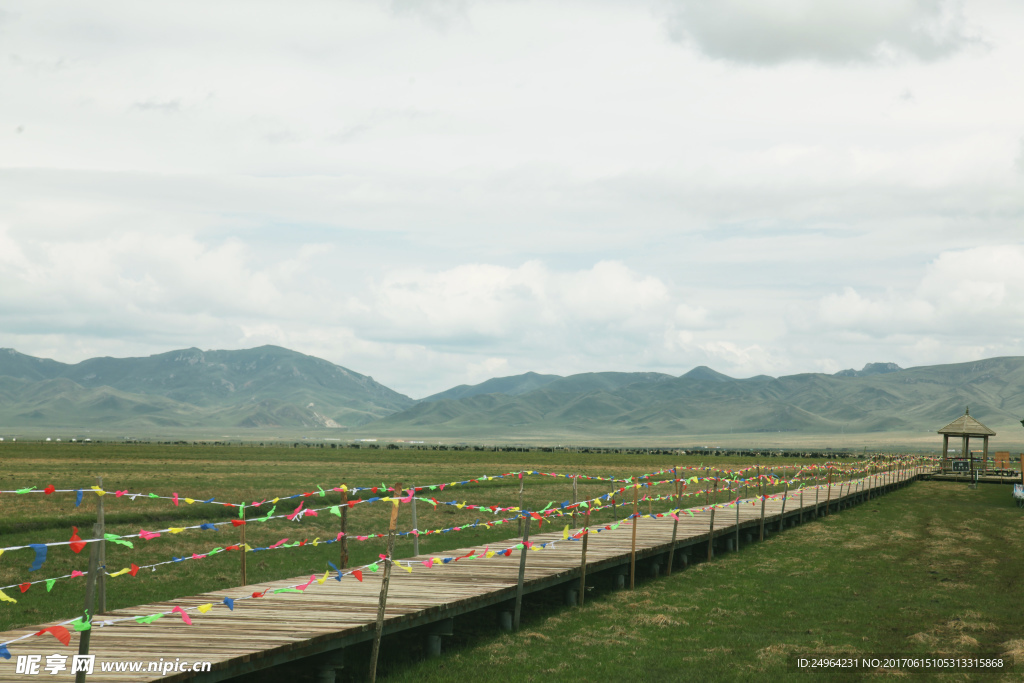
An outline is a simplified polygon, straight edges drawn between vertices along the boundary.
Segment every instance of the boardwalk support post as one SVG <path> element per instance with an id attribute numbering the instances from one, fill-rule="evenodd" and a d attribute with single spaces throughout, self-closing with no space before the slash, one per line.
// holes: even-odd
<path id="1" fill-rule="evenodd" d="M 388 590 L 391 571 L 399 506 L 398 500 L 401 490 L 401 483 L 395 483 L 394 492 L 395 497 L 390 517 L 386 556 L 384 560 L 384 569 L 377 614 L 376 627 L 371 656 L 368 679 L 371 683 L 375 683 L 377 664 L 385 614 Z"/>
<path id="2" fill-rule="evenodd" d="M 449 618 L 433 623 L 429 628 L 427 639 L 427 654 L 428 658 L 436 658 L 441 656 L 441 640 L 442 636 L 449 636 L 453 635 L 453 619 Z"/>

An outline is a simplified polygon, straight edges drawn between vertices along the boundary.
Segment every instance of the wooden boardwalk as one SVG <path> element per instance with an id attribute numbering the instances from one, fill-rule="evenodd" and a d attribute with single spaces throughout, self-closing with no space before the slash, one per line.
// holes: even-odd
<path id="1" fill-rule="evenodd" d="M 234 611 L 218 608 L 197 616 L 191 627 L 175 615 L 168 615 L 151 625 L 128 622 L 92 630 L 90 653 L 97 656 L 93 681 L 193 681 L 207 683 L 226 680 L 276 665 L 313 657 L 324 663 L 347 647 L 373 638 L 382 573 L 365 573 L 362 583 L 349 576 L 339 582 L 331 579 L 304 592 L 272 594 L 239 603 Z M 419 566 L 410 574 L 397 568 L 392 571 L 384 631 L 386 635 L 420 627 L 424 635 L 449 632 L 452 617 L 485 608 L 507 611 L 515 598 L 519 564 L 519 550 L 508 557 L 466 561 L 430 568 Z M 72 632 L 70 647 L 64 647 L 48 635 L 11 644 L 11 660 L 0 659 L 0 681 L 71 681 L 71 655 L 78 652 L 78 633 Z M 530 535 L 534 543 L 558 541 L 555 547 L 527 553 L 524 594 L 562 585 L 569 591 L 578 588 L 581 559 L 581 542 L 563 541 L 561 531 Z M 625 523 L 616 530 L 590 535 L 587 553 L 587 576 L 604 571 L 628 576 L 632 527 Z M 668 517 L 638 520 L 636 550 L 638 576 L 652 576 L 658 563 L 663 571 L 671 546 L 673 519 Z M 223 598 L 305 583 L 302 577 L 107 612 L 94 620 L 152 614 L 174 608 L 222 602 Z M 732 550 L 737 536 L 759 536 L 762 505 L 740 504 L 738 526 L 735 508 L 719 508 L 715 514 L 714 542 L 717 552 Z M 824 514 L 825 502 L 831 496 L 832 511 L 913 480 L 918 474 L 877 476 L 844 485 L 841 499 L 839 483 L 819 490 L 820 511 Z M 706 558 L 711 512 L 680 514 L 674 567 L 681 570 L 688 558 Z M 808 519 L 815 511 L 815 490 L 806 488 L 801 509 L 798 491 L 790 492 L 783 519 L 781 499 L 768 500 L 765 506 L 765 529 L 773 532 Z M 147 673 L 147 663 L 178 660 L 213 662 L 208 673 Z M 144 661 L 142 673 L 100 673 L 101 662 L 125 662 L 131 660 Z M 39 675 L 16 675 L 16 657 L 30 654 L 42 655 Z M 44 670 L 47 654 L 68 654 L 67 670 L 52 676 Z M 49 624 L 0 633 L 0 642 L 38 631 Z M 467 554 L 468 549 L 447 551 L 445 557 Z"/>

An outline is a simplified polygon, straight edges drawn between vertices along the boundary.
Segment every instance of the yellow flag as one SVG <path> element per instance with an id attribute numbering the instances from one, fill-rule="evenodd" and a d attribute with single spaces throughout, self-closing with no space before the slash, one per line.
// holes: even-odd
<path id="1" fill-rule="evenodd" d="M 10 597 L 3 592 L 3 590 L 0 590 L 0 601 L 4 601 L 8 602 L 17 603 L 16 599 Z"/>
<path id="2" fill-rule="evenodd" d="M 329 575 L 329 572 L 325 572 L 325 574 L 321 578 L 317 580 L 317 583 L 321 585 L 325 582 Z"/>
<path id="3" fill-rule="evenodd" d="M 208 603 L 197 607 L 198 611 L 201 613 L 205 613 L 211 609 L 212 609 L 212 603 Z"/>
<path id="4" fill-rule="evenodd" d="M 102 496 L 106 494 L 107 493 L 98 486 L 95 485 L 90 487 L 96 492 L 98 496 Z"/>
<path id="5" fill-rule="evenodd" d="M 316 537 L 312 544 L 315 548 L 317 546 L 320 540 L 319 537 Z"/>
<path id="6" fill-rule="evenodd" d="M 132 570 L 129 568 L 125 568 L 109 575 L 111 577 L 116 577 L 130 572 Z"/>
<path id="7" fill-rule="evenodd" d="M 462 503 L 457 503 L 456 506 L 459 509 L 463 509 L 466 503 L 464 502 Z"/>
<path id="8" fill-rule="evenodd" d="M 412 573 L 412 571 L 411 566 L 407 565 L 403 565 L 400 563 L 396 563 L 400 566 L 407 571 L 407 572 Z"/>
<path id="9" fill-rule="evenodd" d="M 566 525 L 563 531 L 563 540 L 567 540 L 569 535 L 569 525 Z"/>
<path id="10" fill-rule="evenodd" d="M 279 500 L 280 499 L 276 497 L 271 501 L 273 503 L 271 504 L 276 504 Z"/>
<path id="11" fill-rule="evenodd" d="M 194 503 L 194 499 L 188 498 L 186 498 L 184 499 L 187 504 L 192 504 Z"/>
<path id="12" fill-rule="evenodd" d="M 254 550 L 246 543 L 244 546 L 245 552 L 251 552 Z"/>
<path id="13" fill-rule="evenodd" d="M 487 558 L 491 558 L 495 556 L 496 553 L 493 551 L 489 551 L 485 554 Z"/>
<path id="14" fill-rule="evenodd" d="M 168 532 L 174 534 L 180 533 L 184 531 L 186 529 L 182 528 L 173 528 L 173 527 L 168 529 Z"/>

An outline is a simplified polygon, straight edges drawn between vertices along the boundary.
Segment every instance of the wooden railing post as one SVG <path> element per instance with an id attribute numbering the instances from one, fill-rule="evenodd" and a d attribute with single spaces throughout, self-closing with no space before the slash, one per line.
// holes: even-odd
<path id="1" fill-rule="evenodd" d="M 673 522 L 673 529 L 669 555 L 667 564 L 666 575 L 671 575 L 673 567 L 674 555 L 676 551 L 676 547 L 678 527 L 678 516 L 676 515 Z M 676 508 L 681 508 L 681 501 L 680 488 L 678 478 L 678 467 L 673 468 L 674 491 L 676 498 Z"/>
<path id="2" fill-rule="evenodd" d="M 97 522 L 99 526 L 98 537 L 99 552 L 98 561 L 97 590 L 96 603 L 97 613 L 106 613 L 106 556 L 105 523 L 104 496 L 97 495 Z M 97 484 L 102 492 L 102 477 L 97 477 Z"/>
<path id="3" fill-rule="evenodd" d="M 828 516 L 830 512 L 831 488 L 832 476 L 832 472 L 830 468 L 828 472 L 827 489 L 827 495 L 825 515 Z"/>
<path id="4" fill-rule="evenodd" d="M 758 478 L 761 501 L 760 518 L 760 527 L 759 540 L 763 542 L 765 533 L 765 486 L 764 482 L 761 478 L 761 469 L 759 465 L 758 470 Z"/>
<path id="5" fill-rule="evenodd" d="M 630 589 L 632 590 L 635 585 L 635 570 L 636 548 L 636 531 L 639 517 L 638 512 L 638 496 L 639 484 L 635 484 L 634 493 L 634 500 L 632 522 L 632 539 L 631 548 L 630 571 Z"/>
<path id="6" fill-rule="evenodd" d="M 710 561 L 713 557 L 714 522 L 715 514 L 715 509 L 716 502 L 711 508 L 710 523 L 708 545 L 708 560 Z M 715 499 L 717 502 L 717 492 L 718 478 L 716 477 L 714 484 L 714 491 Z"/>
<path id="7" fill-rule="evenodd" d="M 784 516 L 788 494 L 789 483 L 790 482 L 786 481 L 783 498 L 782 509 L 780 514 L 780 518 L 778 530 L 781 532 L 784 528 L 785 522 Z"/>
<path id="8" fill-rule="evenodd" d="M 519 629 L 522 602 L 524 590 L 524 584 L 526 561 L 526 556 L 529 549 L 528 547 L 530 528 L 530 520 L 527 516 L 522 542 L 523 547 L 521 551 L 514 613 L 513 630 L 516 631 Z M 520 522 L 522 522 L 522 510 L 520 513 Z"/>
<path id="9" fill-rule="evenodd" d="M 103 526 L 98 522 L 93 525 L 94 538 L 99 539 L 90 544 L 90 549 L 85 594 L 84 613 L 82 619 L 86 621 L 91 620 L 94 614 L 96 587 L 99 563 L 100 547 L 104 534 Z M 91 627 L 81 632 L 79 644 L 79 655 L 89 655 L 91 632 Z M 76 672 L 75 683 L 86 683 L 86 674 L 85 670 Z"/>
<path id="10" fill-rule="evenodd" d="M 419 532 L 417 524 L 416 491 L 416 487 L 412 485 L 409 489 L 410 494 L 412 527 L 415 532 L 413 535 L 413 556 L 419 556 Z"/>
<path id="11" fill-rule="evenodd" d="M 240 504 L 240 518 L 243 523 L 240 526 L 240 535 L 241 579 L 241 586 L 247 586 L 246 549 L 246 534 L 245 503 Z"/>
<path id="12" fill-rule="evenodd" d="M 574 474 L 573 477 L 573 493 L 572 502 L 573 506 L 572 519 L 572 528 L 574 529 L 577 527 L 578 517 L 576 505 L 578 502 L 578 492 L 577 487 L 578 475 Z"/>
<path id="13" fill-rule="evenodd" d="M 518 505 L 520 512 L 518 523 L 518 535 L 522 535 L 523 531 L 523 520 L 522 516 L 523 506 L 524 476 L 523 471 L 519 471 L 519 476 L 520 483 L 519 492 L 519 501 Z M 527 527 L 529 527 L 529 522 L 527 519 Z"/>
<path id="14" fill-rule="evenodd" d="M 582 608 L 585 600 L 585 586 L 587 549 L 589 536 L 589 527 L 590 511 L 588 507 L 585 517 L 583 533 L 581 560 L 581 568 L 579 594 L 579 604 Z"/>
<path id="15" fill-rule="evenodd" d="M 347 534 L 347 516 L 349 504 L 348 501 L 348 490 L 344 483 L 342 483 L 341 500 L 340 510 L 341 514 L 341 540 L 339 548 L 339 566 L 341 570 L 347 569 L 348 556 L 347 543 L 348 539 Z"/>
<path id="16" fill-rule="evenodd" d="M 396 483 L 394 487 L 394 494 L 395 499 L 390 518 L 386 557 L 384 561 L 383 576 L 379 599 L 375 633 L 371 655 L 368 680 L 372 683 L 375 681 L 377 664 L 385 614 L 394 547 L 398 513 L 400 505 L 397 501 L 401 493 L 401 483 Z"/>

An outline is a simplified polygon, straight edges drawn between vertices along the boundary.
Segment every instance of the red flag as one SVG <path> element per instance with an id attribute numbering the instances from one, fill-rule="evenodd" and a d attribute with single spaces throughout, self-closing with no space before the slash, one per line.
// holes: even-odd
<path id="1" fill-rule="evenodd" d="M 48 495 L 53 493 L 55 490 L 55 486 L 51 484 L 47 486 L 44 490 L 44 494 Z"/>
<path id="2" fill-rule="evenodd" d="M 31 584 L 31 583 L 27 582 L 19 585 L 19 590 L 20 588 L 21 593 L 25 593 L 30 588 Z"/>
<path id="3" fill-rule="evenodd" d="M 357 569 L 352 572 L 353 576 L 359 581 L 362 582 L 363 580 L 363 576 L 362 571 Z"/>
<path id="4" fill-rule="evenodd" d="M 135 577 L 140 569 L 136 564 L 132 563 L 131 565 L 130 572 L 129 572 L 131 576 Z"/>
<path id="5" fill-rule="evenodd" d="M 238 527 L 246 524 L 245 520 L 236 519 L 232 519 L 231 522 L 234 527 Z"/>
<path id="6" fill-rule="evenodd" d="M 70 541 L 70 547 L 73 552 L 77 554 L 83 550 L 87 544 L 86 542 L 82 541 L 78 535 L 78 531 L 77 527 L 73 527 L 73 532 Z"/>
<path id="7" fill-rule="evenodd" d="M 57 625 L 45 628 L 35 633 L 36 637 L 48 632 L 50 633 L 65 646 L 69 645 L 70 639 L 70 633 L 65 627 Z"/>

